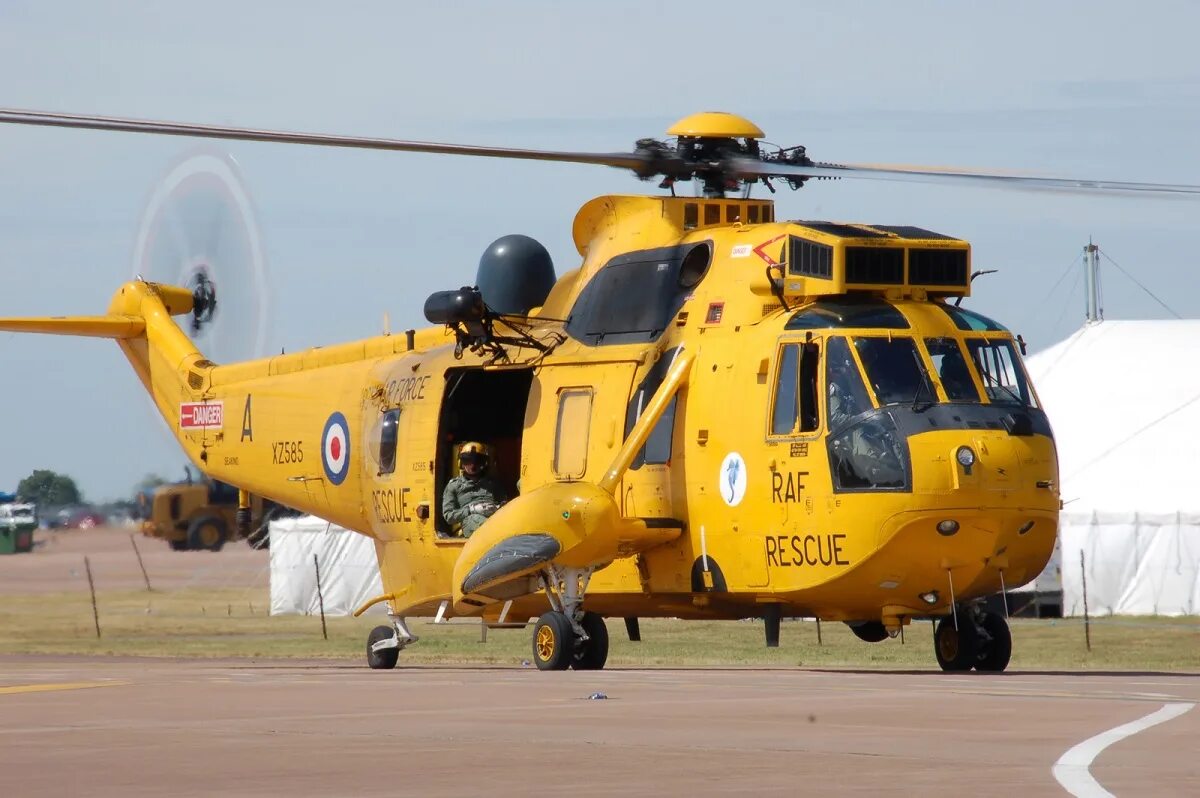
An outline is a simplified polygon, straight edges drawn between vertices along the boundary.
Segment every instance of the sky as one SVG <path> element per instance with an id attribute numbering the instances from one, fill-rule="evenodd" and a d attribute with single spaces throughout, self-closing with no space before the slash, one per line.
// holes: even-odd
<path id="1" fill-rule="evenodd" d="M 804 144 L 815 160 L 953 165 L 1100 179 L 1200 183 L 1200 64 L 1194 40 L 1200 6 L 1189 2 L 854 2 L 546 2 L 419 4 L 360 2 L 339 7 L 317 2 L 95 3 L 5 0 L 0 13 L 0 106 L 318 132 L 574 150 L 622 151 L 696 110 L 726 110 L 752 118 L 779 145 Z M 426 295 L 472 282 L 479 255 L 497 236 L 525 232 L 546 244 L 560 274 L 578 264 L 569 229 L 576 209 L 594 195 L 654 190 L 610 168 L 220 142 L 238 166 L 254 205 L 267 271 L 267 353 L 378 335 L 386 313 L 394 330 L 419 325 Z M 918 225 L 971 241 L 975 268 L 1000 270 L 979 280 L 966 304 L 1021 332 L 1033 353 L 1071 334 L 1083 321 L 1081 249 L 1091 235 L 1107 255 L 1102 276 L 1107 318 L 1164 318 L 1171 313 L 1114 267 L 1116 262 L 1183 318 L 1200 318 L 1195 249 L 1200 200 L 1078 196 L 844 179 L 777 195 L 777 217 Z M 139 223 L 157 182 L 199 144 L 185 139 L 0 125 L 0 315 L 97 314 L 131 274 Z M 92 501 L 126 497 L 146 474 L 182 477 L 184 460 L 115 345 L 108 341 L 0 334 L 0 410 L 7 433 L 0 451 L 0 490 L 10 490 L 36 467 L 69 473 Z"/>

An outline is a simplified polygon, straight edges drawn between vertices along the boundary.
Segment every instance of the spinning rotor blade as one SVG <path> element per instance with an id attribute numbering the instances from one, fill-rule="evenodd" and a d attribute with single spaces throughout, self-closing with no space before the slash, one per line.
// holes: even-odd
<path id="1" fill-rule="evenodd" d="M 717 185 L 730 180 L 752 180 L 762 178 L 849 178 L 961 184 L 1074 193 L 1114 193 L 1171 196 L 1200 194 L 1200 185 L 1151 183 L 1047 177 L 980 170 L 901 165 L 815 163 L 803 165 L 724 152 L 711 152 L 694 159 L 659 142 L 639 143 L 636 150 L 626 153 L 591 153 L 509 148 L 336 135 L 301 133 L 221 126 L 9 109 L 0 109 L 0 123 L 22 124 L 208 138 L 425 153 L 603 165 L 630 170 L 643 179 L 663 175 L 676 180 L 702 175 Z"/>
<path id="2" fill-rule="evenodd" d="M 735 158 L 730 165 L 733 174 L 743 179 L 770 177 L 825 177 L 969 184 L 973 183 L 985 186 L 1037 190 L 1064 191 L 1074 193 L 1142 193 L 1172 195 L 1200 195 L 1200 185 L 1180 184 L 1167 184 L 1062 178 L 988 172 L 980 170 L 901 165 L 845 164 L 820 164 L 809 166 L 770 163 L 748 158 Z"/>
<path id="3" fill-rule="evenodd" d="M 4 123 L 142 133 L 246 141 L 266 142 L 410 152 L 564 162 L 603 165 L 640 171 L 647 167 L 647 158 L 631 153 L 587 153 L 507 148 L 336 135 L 299 133 L 234 127 L 44 112 L 13 109 L 0 109 L 0 123 Z"/>

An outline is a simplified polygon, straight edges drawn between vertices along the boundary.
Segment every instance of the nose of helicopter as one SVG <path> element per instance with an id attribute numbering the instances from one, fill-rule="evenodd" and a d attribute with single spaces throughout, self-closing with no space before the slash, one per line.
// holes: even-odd
<path id="1" fill-rule="evenodd" d="M 926 433 L 908 438 L 913 464 L 913 495 L 910 507 L 891 516 L 880 528 L 880 548 L 922 552 L 902 581 L 933 613 L 951 604 L 1011 588 L 1036 578 L 1050 557 L 1056 536 L 1059 501 L 1055 483 L 1057 478 L 1052 440 L 1043 435 L 1014 436 L 1002 430 L 963 430 Z"/>

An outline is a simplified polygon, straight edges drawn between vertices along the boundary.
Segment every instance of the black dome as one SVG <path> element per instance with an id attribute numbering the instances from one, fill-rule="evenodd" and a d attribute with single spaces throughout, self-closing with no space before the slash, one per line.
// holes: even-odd
<path id="1" fill-rule="evenodd" d="M 524 235 L 514 234 L 501 237 L 487 247 L 480 259 L 476 283 L 488 307 L 497 313 L 524 315 L 534 308 L 543 305 L 556 281 L 552 260 L 544 246 L 534 239 Z"/>

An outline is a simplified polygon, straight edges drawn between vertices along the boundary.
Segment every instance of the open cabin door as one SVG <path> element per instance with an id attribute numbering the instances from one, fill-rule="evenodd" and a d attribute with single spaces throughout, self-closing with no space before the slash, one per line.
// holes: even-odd
<path id="1" fill-rule="evenodd" d="M 478 442 L 487 447 L 490 462 L 488 474 L 500 483 L 509 498 L 515 497 L 521 489 L 521 466 L 524 446 L 526 409 L 534 379 L 531 368 L 461 368 L 447 371 L 440 415 L 438 421 L 435 471 L 437 488 L 435 492 L 433 514 L 438 532 L 446 537 L 455 534 L 442 516 L 442 493 L 448 481 L 459 474 L 458 450 L 466 442 Z"/>

